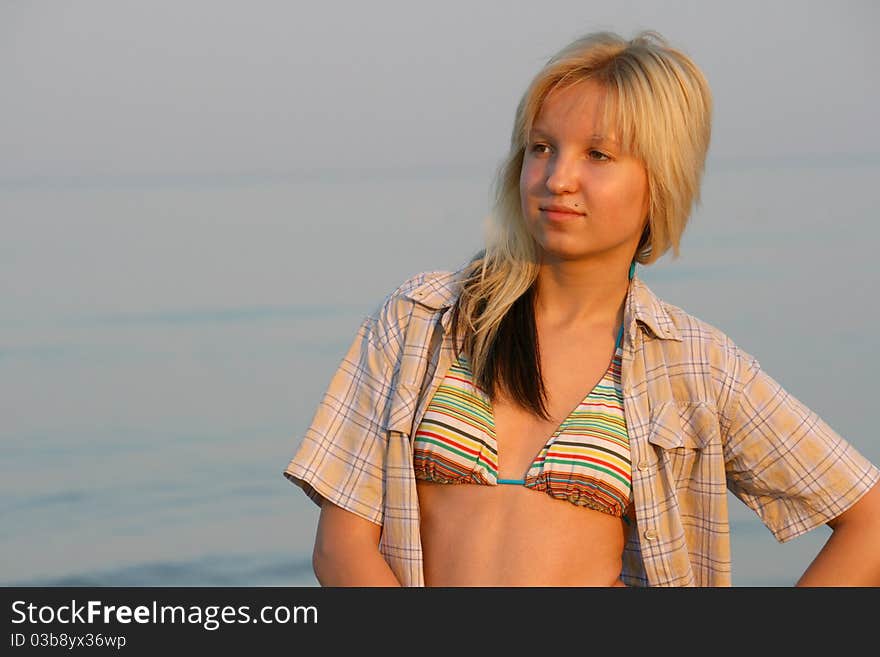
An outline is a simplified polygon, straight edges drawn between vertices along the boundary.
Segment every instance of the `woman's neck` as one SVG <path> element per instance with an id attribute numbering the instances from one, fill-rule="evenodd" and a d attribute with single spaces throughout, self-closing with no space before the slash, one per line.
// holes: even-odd
<path id="1" fill-rule="evenodd" d="M 623 309 L 629 285 L 629 263 L 619 267 L 611 267 L 606 263 L 578 261 L 559 261 L 541 264 L 535 286 L 535 318 L 543 325 L 556 328 L 576 327 L 586 325 L 618 324 L 622 321 Z"/>

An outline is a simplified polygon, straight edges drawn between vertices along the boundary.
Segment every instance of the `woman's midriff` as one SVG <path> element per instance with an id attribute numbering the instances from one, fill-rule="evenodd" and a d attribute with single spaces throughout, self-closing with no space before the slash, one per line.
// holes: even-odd
<path id="1" fill-rule="evenodd" d="M 580 506 L 519 485 L 442 484 L 417 480 L 425 586 L 612 586 L 619 581 L 626 528 L 621 518 Z"/>

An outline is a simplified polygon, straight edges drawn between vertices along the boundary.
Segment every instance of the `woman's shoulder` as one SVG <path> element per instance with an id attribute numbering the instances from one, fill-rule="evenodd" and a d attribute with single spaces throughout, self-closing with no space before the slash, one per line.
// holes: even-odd
<path id="1" fill-rule="evenodd" d="M 460 271 L 428 270 L 411 275 L 385 296 L 365 319 L 362 326 L 375 346 L 396 353 L 402 348 L 407 329 L 414 316 L 419 316 L 422 321 L 431 322 L 454 303 L 460 288 L 458 283 Z M 418 314 L 413 312 L 418 306 L 427 311 Z"/>
<path id="2" fill-rule="evenodd" d="M 700 353 L 706 356 L 729 360 L 753 362 L 757 360 L 736 343 L 729 333 L 715 324 L 677 305 L 658 297 L 648 290 L 655 303 L 654 323 L 662 330 L 667 329 L 661 337 L 672 338 L 672 343 L 678 343 L 688 354 Z"/>
<path id="3" fill-rule="evenodd" d="M 754 378 L 761 370 L 760 362 L 733 340 L 728 333 L 712 323 L 670 302 L 658 299 L 651 317 L 654 325 L 650 327 L 652 335 L 642 343 L 642 354 L 652 378 L 659 383 L 652 388 L 661 398 L 668 394 L 682 407 L 692 408 L 700 406 L 716 407 L 728 422 L 732 413 L 731 408 L 746 383 Z"/>

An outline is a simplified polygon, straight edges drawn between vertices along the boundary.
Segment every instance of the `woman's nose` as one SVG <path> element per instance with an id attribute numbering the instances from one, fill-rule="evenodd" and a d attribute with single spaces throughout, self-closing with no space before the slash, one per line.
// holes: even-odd
<path id="1" fill-rule="evenodd" d="M 549 169 L 546 184 L 548 190 L 557 195 L 576 191 L 578 183 L 574 163 L 567 158 L 557 156 L 552 162 Z"/>

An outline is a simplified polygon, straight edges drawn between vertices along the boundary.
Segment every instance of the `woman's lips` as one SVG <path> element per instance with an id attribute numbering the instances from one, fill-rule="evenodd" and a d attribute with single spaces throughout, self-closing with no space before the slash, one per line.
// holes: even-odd
<path id="1" fill-rule="evenodd" d="M 584 213 L 564 206 L 553 205 L 539 207 L 541 212 L 547 219 L 555 221 L 569 221 L 584 216 Z"/>

